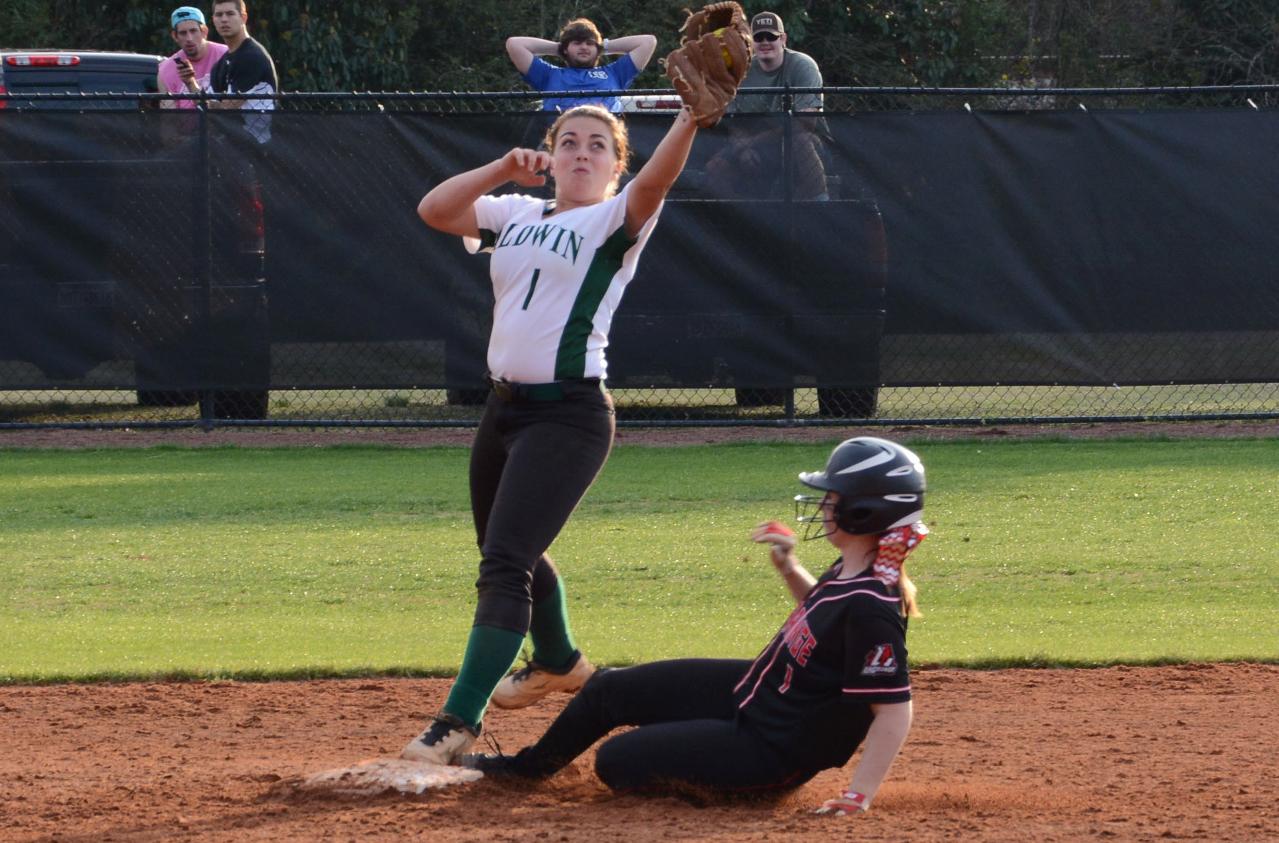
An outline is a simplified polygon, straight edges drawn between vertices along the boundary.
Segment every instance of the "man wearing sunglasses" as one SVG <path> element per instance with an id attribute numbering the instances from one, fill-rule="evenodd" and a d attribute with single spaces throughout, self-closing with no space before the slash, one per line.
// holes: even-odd
<path id="1" fill-rule="evenodd" d="M 729 114 L 780 113 L 786 109 L 783 93 L 753 94 L 751 88 L 820 88 L 824 83 L 818 65 L 809 55 L 788 48 L 783 20 L 776 12 L 764 11 L 753 16 L 751 23 L 755 54 L 749 70 L 728 110 Z M 731 140 L 706 164 L 712 192 L 740 197 L 743 191 L 753 191 L 751 198 L 766 198 L 757 193 L 761 186 L 772 195 L 784 194 L 773 177 L 783 172 L 782 147 L 784 125 L 780 117 L 770 120 L 753 118 L 726 122 Z M 820 118 L 794 118 L 792 135 L 793 175 L 791 194 L 794 199 L 809 200 L 829 198 L 821 155 Z M 821 93 L 791 94 L 793 112 L 820 112 L 823 104 Z"/>

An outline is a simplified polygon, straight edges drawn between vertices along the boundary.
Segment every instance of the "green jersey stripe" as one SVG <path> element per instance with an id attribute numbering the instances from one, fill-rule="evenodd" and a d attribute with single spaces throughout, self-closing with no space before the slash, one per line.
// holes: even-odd
<path id="1" fill-rule="evenodd" d="M 580 378 L 585 374 L 587 343 L 593 328 L 593 318 L 615 275 L 621 267 L 625 253 L 637 241 L 627 235 L 624 225 L 618 228 L 595 252 L 571 309 L 559 342 L 555 365 L 555 379 Z"/>

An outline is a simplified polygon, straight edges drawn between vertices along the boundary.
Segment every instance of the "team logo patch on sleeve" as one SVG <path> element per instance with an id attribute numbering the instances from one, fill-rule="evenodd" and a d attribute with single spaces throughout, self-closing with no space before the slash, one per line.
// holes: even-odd
<path id="1" fill-rule="evenodd" d="M 867 655 L 861 675 L 866 676 L 893 674 L 898 671 L 898 665 L 892 644 L 886 643 L 875 646 Z"/>

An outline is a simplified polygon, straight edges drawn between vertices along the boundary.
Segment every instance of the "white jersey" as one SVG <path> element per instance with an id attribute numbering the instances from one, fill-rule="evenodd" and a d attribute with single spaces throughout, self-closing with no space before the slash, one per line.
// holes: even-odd
<path id="1" fill-rule="evenodd" d="M 463 238 L 469 251 L 491 251 L 490 275 L 496 297 L 487 360 L 491 377 L 522 383 L 544 383 L 568 378 L 607 377 L 605 351 L 612 319 L 660 213 L 660 206 L 633 240 L 624 229 L 627 187 L 609 200 L 552 214 L 546 201 L 526 195 L 482 196 L 474 205 L 481 239 Z"/>

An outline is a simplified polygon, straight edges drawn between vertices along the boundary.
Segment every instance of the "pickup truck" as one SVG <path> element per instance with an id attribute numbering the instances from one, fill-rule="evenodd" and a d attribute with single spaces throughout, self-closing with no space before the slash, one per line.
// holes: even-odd
<path id="1" fill-rule="evenodd" d="M 265 246 L 261 192 L 254 178 L 212 178 L 207 190 L 192 115 L 158 111 L 139 134 L 137 117 L 119 112 L 149 110 L 158 104 L 154 96 L 40 97 L 55 94 L 154 94 L 161 56 L 118 52 L 0 49 L 0 362 L 27 364 L 22 376 L 5 378 L 38 389 L 136 388 L 139 405 L 201 404 L 215 418 L 257 419 L 266 417 L 270 366 L 264 266 Z M 211 256 L 192 255 L 190 245 L 201 225 L 210 229 Z"/>
<path id="2" fill-rule="evenodd" d="M 9 94 L 8 98 L 0 98 L 0 108 L 77 109 L 86 105 L 71 99 L 22 99 L 19 94 L 110 93 L 156 93 L 157 70 L 163 57 L 153 55 L 94 51 L 20 50 L 0 49 L 0 94 Z M 139 100 L 126 97 L 95 102 L 93 108 L 135 109 L 139 107 Z"/>

